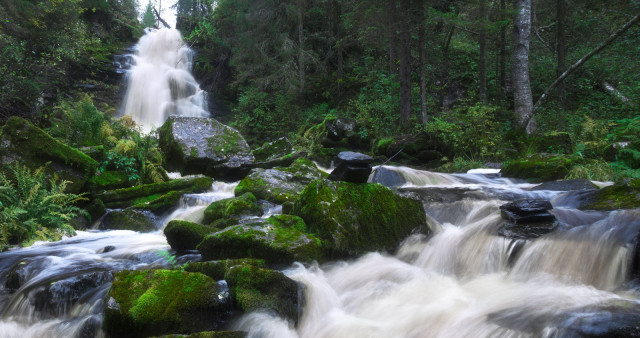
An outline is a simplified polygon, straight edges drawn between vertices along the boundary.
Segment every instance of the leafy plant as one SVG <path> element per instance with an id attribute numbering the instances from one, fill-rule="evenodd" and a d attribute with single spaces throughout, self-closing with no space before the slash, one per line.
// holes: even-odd
<path id="1" fill-rule="evenodd" d="M 74 230 L 70 223 L 72 219 L 79 215 L 88 216 L 86 211 L 76 206 L 76 203 L 85 199 L 82 195 L 65 193 L 67 181 L 56 182 L 55 178 L 47 180 L 44 166 L 33 171 L 23 165 L 15 164 L 8 167 L 8 173 L 0 173 L 0 243 L 17 244 L 30 241 L 45 232 L 66 235 L 74 235 Z"/>
<path id="2" fill-rule="evenodd" d="M 120 155 L 114 150 L 106 152 L 105 159 L 101 164 L 98 170 L 102 173 L 106 170 L 116 170 L 123 171 L 127 174 L 129 182 L 137 182 L 140 178 L 138 171 L 136 167 L 136 160 L 132 158 L 126 156 Z"/>

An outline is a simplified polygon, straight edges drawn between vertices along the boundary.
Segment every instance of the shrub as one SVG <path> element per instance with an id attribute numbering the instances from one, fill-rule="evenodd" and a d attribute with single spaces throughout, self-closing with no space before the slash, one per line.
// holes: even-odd
<path id="1" fill-rule="evenodd" d="M 74 230 L 70 224 L 71 220 L 80 215 L 88 217 L 88 213 L 74 204 L 86 198 L 81 195 L 65 193 L 66 181 L 56 182 L 55 178 L 47 180 L 43 167 L 33 171 L 23 165 L 15 164 L 7 167 L 7 173 L 0 172 L 0 245 L 25 243 L 35 239 L 44 238 L 48 239 L 55 238 L 55 235 L 74 235 Z"/>

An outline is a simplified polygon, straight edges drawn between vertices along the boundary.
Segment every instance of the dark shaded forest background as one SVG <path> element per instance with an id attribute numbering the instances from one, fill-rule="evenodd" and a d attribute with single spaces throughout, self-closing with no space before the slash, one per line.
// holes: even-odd
<path id="1" fill-rule="evenodd" d="M 587 172 L 602 170 L 621 172 L 639 167 L 640 152 L 630 147 L 625 158 L 605 158 L 606 149 L 616 142 L 638 142 L 640 93 L 640 28 L 637 24 L 640 3 L 636 0 L 595 1 L 547 0 L 392 1 L 318 0 L 281 1 L 277 0 L 179 0 L 176 5 L 177 27 L 195 52 L 194 72 L 209 95 L 213 116 L 239 129 L 253 146 L 287 135 L 301 147 L 313 147 L 304 136 L 306 130 L 328 118 L 347 118 L 358 122 L 357 131 L 367 150 L 391 155 L 378 149 L 409 135 L 426 139 L 449 161 L 474 165 L 535 152 L 558 152 L 582 158 Z M 96 108 L 108 115 L 116 115 L 121 93 L 122 74 L 113 73 L 112 58 L 134 44 L 143 32 L 141 22 L 147 4 L 128 0 L 10 0 L 0 4 L 0 121 L 17 114 L 45 127 L 57 121 L 88 93 Z M 513 94 L 524 87 L 514 74 L 523 70 L 516 66 L 515 52 L 524 37 L 513 33 L 530 23 L 528 58 L 524 66 L 529 72 L 531 95 L 528 110 L 537 124 L 526 132 L 520 111 L 523 101 Z M 538 106 L 532 106 L 560 75 L 630 21 L 632 25 L 562 80 Z M 556 143 L 558 132 L 570 139 L 568 145 Z"/>

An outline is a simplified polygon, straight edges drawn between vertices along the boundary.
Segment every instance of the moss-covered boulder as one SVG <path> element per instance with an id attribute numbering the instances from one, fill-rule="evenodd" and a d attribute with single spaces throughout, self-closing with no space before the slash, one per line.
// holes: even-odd
<path id="1" fill-rule="evenodd" d="M 306 227 L 303 220 L 298 217 L 289 215 L 274 215 L 267 219 L 255 219 L 242 224 L 228 227 L 221 231 L 208 235 L 197 247 L 204 260 L 210 260 L 230 258 L 240 258 L 249 257 L 263 259 L 269 263 L 276 263 L 289 264 L 295 261 L 308 262 L 322 259 L 321 242 L 317 237 L 306 233 Z"/>
<path id="2" fill-rule="evenodd" d="M 188 333 L 215 330 L 219 324 L 216 320 L 225 316 L 226 303 L 223 292 L 217 282 L 203 274 L 172 270 L 145 270 L 141 271 L 121 271 L 115 274 L 113 283 L 106 297 L 106 308 L 104 314 L 103 329 L 108 336 L 115 337 L 140 337 L 173 333 Z"/>
<path id="3" fill-rule="evenodd" d="M 224 199 L 214 202 L 207 207 L 204 212 L 204 218 L 203 223 L 208 224 L 221 219 L 238 219 L 244 216 L 261 216 L 263 211 L 261 207 L 257 205 L 257 199 L 252 193 L 245 193 L 237 197 Z"/>
<path id="4" fill-rule="evenodd" d="M 102 219 L 99 228 L 105 230 L 129 230 L 141 232 L 149 232 L 157 230 L 156 219 L 155 215 L 149 212 L 131 209 L 127 209 L 123 210 L 114 210 L 107 213 Z"/>
<path id="5" fill-rule="evenodd" d="M 394 194 L 390 189 L 378 184 L 363 184 L 322 180 L 317 180 L 308 185 L 296 200 L 293 213 L 301 217 L 305 222 L 309 232 L 316 234 L 323 241 L 323 245 L 328 255 L 337 257 L 356 256 L 372 251 L 389 250 L 396 248 L 399 243 L 413 232 L 429 233 L 422 202 Z"/>
<path id="6" fill-rule="evenodd" d="M 235 266 L 239 266 L 250 265 L 258 267 L 265 267 L 265 261 L 260 259 L 246 258 L 242 259 L 230 259 L 213 261 L 188 263 L 183 267 L 184 271 L 191 272 L 196 272 L 204 274 L 216 280 L 222 280 L 230 269 Z"/>
<path id="7" fill-rule="evenodd" d="M 380 156 L 386 160 L 391 158 L 393 162 L 417 166 L 425 166 L 434 167 L 441 164 L 440 160 L 444 157 L 443 152 L 449 156 L 455 155 L 449 145 L 442 145 L 435 142 L 438 138 L 426 133 L 421 133 L 413 135 L 400 135 L 393 137 L 382 138 L 375 143 L 373 147 L 373 153 Z"/>
<path id="8" fill-rule="evenodd" d="M 540 153 L 531 155 L 524 159 L 506 162 L 503 166 L 501 172 L 503 177 L 517 178 L 526 179 L 537 182 L 558 180 L 564 178 L 568 173 L 577 159 L 570 156 L 564 155 Z"/>
<path id="9" fill-rule="evenodd" d="M 297 321 L 299 300 L 298 284 L 280 272 L 248 265 L 244 266 L 236 266 L 230 269 L 225 278 L 229 285 L 230 292 L 235 301 L 237 306 L 246 313 L 259 310 L 273 313 L 279 316 L 290 320 L 294 322 Z"/>
<path id="10" fill-rule="evenodd" d="M 66 188 L 66 192 L 79 193 L 85 189 L 87 181 L 94 175 L 99 163 L 77 149 L 61 143 L 39 128 L 27 121 L 17 116 L 11 116 L 0 132 L 0 166 L 19 161 L 32 169 L 41 167 L 50 162 L 46 169 L 49 174 L 56 174 L 59 178 L 70 182 Z"/>
<path id="11" fill-rule="evenodd" d="M 583 210 L 606 210 L 629 209 L 640 208 L 640 179 L 630 179 L 592 192 L 580 207 Z"/>
<path id="12" fill-rule="evenodd" d="M 111 190 L 131 187 L 132 183 L 129 179 L 127 173 L 120 171 L 106 171 L 93 177 L 89 181 L 89 188 L 92 194 L 97 194 L 106 190 Z"/>
<path id="13" fill-rule="evenodd" d="M 253 150 L 252 153 L 254 156 L 256 162 L 267 162 L 279 159 L 293 152 L 293 147 L 290 142 L 286 137 L 283 137 L 271 142 L 266 142 L 260 147 Z"/>
<path id="14" fill-rule="evenodd" d="M 299 158 L 288 167 L 276 167 L 272 169 L 266 169 L 257 168 L 252 170 L 236 187 L 235 192 L 236 196 L 249 192 L 256 196 L 257 198 L 278 204 L 294 200 L 297 196 L 311 181 L 322 178 L 327 177 L 327 174 L 318 169 L 316 165 L 308 159 Z"/>
<path id="15" fill-rule="evenodd" d="M 213 232 L 213 228 L 196 223 L 179 220 L 173 220 L 168 223 L 164 230 L 164 233 L 171 248 L 177 251 L 190 250 L 195 250 L 197 245 L 202 241 L 207 234 Z"/>
<path id="16" fill-rule="evenodd" d="M 202 174 L 221 179 L 239 179 L 247 173 L 254 162 L 254 158 L 247 143 L 238 131 L 211 118 L 179 117 L 171 115 L 159 130 L 159 143 L 165 155 L 167 169 L 179 171 L 183 174 Z"/>
<path id="17" fill-rule="evenodd" d="M 171 195 L 166 195 L 170 192 L 175 191 L 180 195 L 186 193 L 198 193 L 206 191 L 210 189 L 214 179 L 207 177 L 195 177 L 193 178 L 176 179 L 165 182 L 148 184 L 127 188 L 112 190 L 96 194 L 95 197 L 101 199 L 108 208 L 123 208 L 136 205 L 141 208 L 145 205 L 161 198 L 156 204 L 148 205 L 148 209 L 155 211 L 162 209 L 162 205 L 170 204 L 177 201 L 175 193 Z"/>

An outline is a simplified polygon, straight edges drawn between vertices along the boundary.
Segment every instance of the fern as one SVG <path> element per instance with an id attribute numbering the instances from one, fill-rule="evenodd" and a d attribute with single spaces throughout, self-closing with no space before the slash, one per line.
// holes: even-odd
<path id="1" fill-rule="evenodd" d="M 43 167 L 33 171 L 23 165 L 15 164 L 8 167 L 8 174 L 0 173 L 0 242 L 14 244 L 30 240 L 43 228 L 55 231 L 67 235 L 75 234 L 70 222 L 79 215 L 88 216 L 86 211 L 76 206 L 78 202 L 86 199 L 82 195 L 66 193 L 65 189 L 68 182 L 64 181 L 57 182 L 55 177 L 48 180 Z"/>

